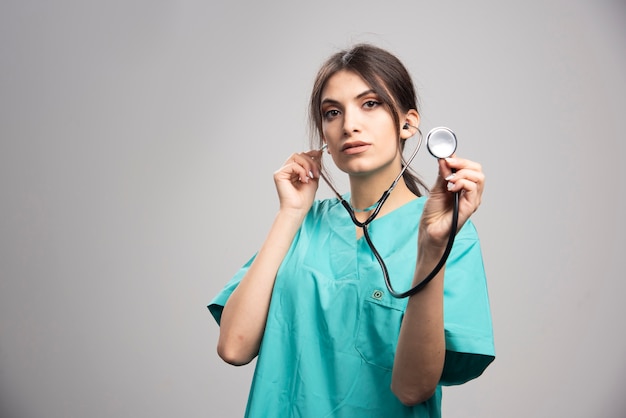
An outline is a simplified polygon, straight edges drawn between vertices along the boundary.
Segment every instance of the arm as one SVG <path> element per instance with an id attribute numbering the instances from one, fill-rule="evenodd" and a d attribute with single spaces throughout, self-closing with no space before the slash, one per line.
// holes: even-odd
<path id="1" fill-rule="evenodd" d="M 442 373 L 445 355 L 445 340 L 443 318 L 443 296 L 444 268 L 422 291 L 409 298 L 401 328 L 394 363 L 391 388 L 402 403 L 409 405 L 414 405 L 425 401 L 433 395 Z M 427 275 L 438 262 L 445 247 L 451 222 L 451 197 L 449 191 L 462 191 L 459 203 L 459 230 L 480 203 L 484 182 L 484 176 L 480 165 L 473 162 L 454 158 L 440 161 L 440 175 L 425 206 L 420 225 L 418 240 L 418 256 L 414 281 L 414 286 Z M 451 168 L 458 169 L 453 176 Z"/>
<path id="2" fill-rule="evenodd" d="M 317 189 L 319 176 L 319 151 L 311 151 L 303 154 L 295 154 L 273 175 L 279 196 L 280 208 L 267 236 L 250 268 L 230 297 L 225 305 L 222 313 L 217 351 L 220 357 L 225 361 L 234 365 L 248 364 L 258 353 L 264 330 L 276 274 L 303 220 L 311 206 Z M 309 177 L 309 172 L 313 173 L 313 178 Z"/>

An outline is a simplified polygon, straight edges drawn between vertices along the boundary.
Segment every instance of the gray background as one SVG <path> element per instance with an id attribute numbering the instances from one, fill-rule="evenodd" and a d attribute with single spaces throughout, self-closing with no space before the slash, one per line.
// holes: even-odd
<path id="1" fill-rule="evenodd" d="M 626 370 L 624 243 L 623 115 L 626 111 L 626 8 L 623 1 L 426 2 L 422 1 L 209 2 L 203 1 L 58 1 L 2 0 L 0 14 L 0 417 L 239 417 L 243 412 L 253 366 L 235 368 L 221 363 L 215 352 L 218 330 L 205 305 L 261 243 L 277 208 L 271 173 L 293 152 L 307 148 L 306 103 L 317 66 L 333 51 L 359 41 L 370 41 L 396 52 L 414 75 L 422 101 L 422 131 L 442 124 L 454 128 L 460 139 L 459 154 L 482 162 L 488 178 L 483 205 L 475 218 L 483 244 L 494 320 L 497 360 L 478 381 L 444 391 L 444 412 L 446 417 L 626 417 Z M 436 163 L 422 152 L 414 166 L 431 182 Z M 323 185 L 319 196 L 331 195 Z"/>

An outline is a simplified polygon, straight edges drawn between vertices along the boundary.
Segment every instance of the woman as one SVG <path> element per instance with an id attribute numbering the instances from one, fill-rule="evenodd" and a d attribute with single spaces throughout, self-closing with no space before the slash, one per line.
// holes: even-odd
<path id="1" fill-rule="evenodd" d="M 484 178 L 480 164 L 455 157 L 439 160 L 439 176 L 427 198 L 420 195 L 421 182 L 406 170 L 369 227 L 369 235 L 386 264 L 394 289 L 406 289 L 418 283 L 432 271 L 445 249 L 451 225 L 453 192 L 460 192 L 458 233 L 446 266 L 419 292 L 404 299 L 393 298 L 385 288 L 379 264 L 339 199 L 314 200 L 322 173 L 322 151 L 314 150 L 292 155 L 274 175 L 280 206 L 263 246 L 214 299 L 208 307 L 220 326 L 218 353 L 229 364 L 244 365 L 259 355 L 247 407 L 247 417 L 440 417 L 442 385 L 461 384 L 480 375 L 494 359 L 491 320 L 480 247 L 474 226 L 468 219 L 480 204 Z M 419 116 L 414 86 L 403 64 L 391 53 L 371 45 L 360 45 L 333 55 L 320 69 L 311 96 L 310 117 L 318 137 L 317 149 L 325 145 L 336 166 L 350 177 L 350 193 L 344 197 L 362 223 L 373 210 L 373 206 L 402 170 L 404 142 L 418 132 Z"/>

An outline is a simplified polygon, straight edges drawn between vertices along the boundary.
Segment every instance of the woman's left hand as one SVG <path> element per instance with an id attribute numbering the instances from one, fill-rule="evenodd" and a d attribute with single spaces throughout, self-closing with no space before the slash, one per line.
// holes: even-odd
<path id="1" fill-rule="evenodd" d="M 431 190 L 429 197 L 425 205 L 420 227 L 421 239 L 428 239 L 432 244 L 445 247 L 452 222 L 453 202 L 453 192 L 459 192 L 459 202 L 458 231 L 472 214 L 476 211 L 480 204 L 484 187 L 485 177 L 480 164 L 469 160 L 458 158 L 454 155 L 449 158 L 439 160 L 439 175 L 435 184 Z"/>

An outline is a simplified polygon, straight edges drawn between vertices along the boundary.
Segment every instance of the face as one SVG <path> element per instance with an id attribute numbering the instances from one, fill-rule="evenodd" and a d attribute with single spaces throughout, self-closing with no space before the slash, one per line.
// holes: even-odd
<path id="1" fill-rule="evenodd" d="M 340 71 L 329 78 L 322 92 L 321 110 L 323 138 L 328 144 L 328 149 L 337 167 L 352 176 L 363 176 L 386 173 L 395 178 L 401 165 L 401 154 L 398 143 L 397 128 L 390 113 L 371 88 L 359 75 L 348 71 Z"/>

